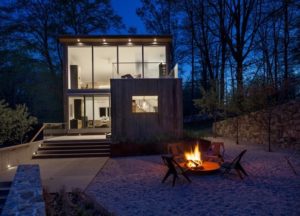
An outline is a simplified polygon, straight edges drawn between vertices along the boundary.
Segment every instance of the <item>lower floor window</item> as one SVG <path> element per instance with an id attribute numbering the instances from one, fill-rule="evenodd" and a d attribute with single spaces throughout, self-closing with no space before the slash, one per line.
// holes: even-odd
<path id="1" fill-rule="evenodd" d="M 69 123 L 70 129 L 93 128 L 110 128 L 111 124 L 110 111 L 110 96 L 99 96 L 93 95 L 95 96 L 83 96 L 69 97 L 68 101 L 69 107 Z"/>

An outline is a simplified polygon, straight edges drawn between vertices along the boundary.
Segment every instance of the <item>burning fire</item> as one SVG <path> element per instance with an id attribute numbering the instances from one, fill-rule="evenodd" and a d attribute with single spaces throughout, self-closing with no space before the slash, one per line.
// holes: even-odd
<path id="1" fill-rule="evenodd" d="M 187 166 L 191 168 L 194 168 L 202 166 L 202 164 L 201 153 L 199 149 L 199 145 L 197 144 L 194 148 L 194 150 L 192 150 L 189 152 L 185 152 L 185 157 L 187 161 Z"/>

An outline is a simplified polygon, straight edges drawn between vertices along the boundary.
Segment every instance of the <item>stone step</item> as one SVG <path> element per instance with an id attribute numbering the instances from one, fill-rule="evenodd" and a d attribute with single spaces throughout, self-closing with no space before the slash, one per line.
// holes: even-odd
<path id="1" fill-rule="evenodd" d="M 5 188 L 10 188 L 12 184 L 12 182 L 10 181 L 6 181 L 8 182 L 0 182 L 0 188 L 4 187 Z"/>
<path id="2" fill-rule="evenodd" d="M 37 154 L 32 156 L 32 159 L 43 159 L 60 158 L 76 158 L 93 157 L 109 157 L 110 155 L 110 153 L 80 153 L 62 154 L 41 154 L 37 153 Z"/>
<path id="3" fill-rule="evenodd" d="M 111 140 L 109 139 L 103 139 L 95 140 L 84 139 L 82 140 L 46 140 L 42 142 L 45 144 L 110 144 L 111 142 Z"/>
<path id="4" fill-rule="evenodd" d="M 111 144 L 109 143 L 93 143 L 89 142 L 91 143 L 43 143 L 42 142 L 41 147 L 46 147 L 50 146 L 48 147 L 59 146 L 57 147 L 62 146 L 87 146 L 85 145 L 94 146 L 109 145 Z"/>
<path id="5" fill-rule="evenodd" d="M 60 145 L 56 146 L 49 145 L 45 146 L 43 145 L 39 148 L 39 152 L 41 150 L 62 150 L 66 149 L 64 150 L 75 149 L 73 150 L 78 149 L 109 149 L 110 147 L 110 145 L 67 145 L 69 146 L 64 145 Z"/>
<path id="6" fill-rule="evenodd" d="M 37 154 L 71 154 L 76 153 L 74 154 L 81 153 L 109 153 L 110 151 L 110 149 L 109 148 L 105 148 L 103 149 L 66 149 L 56 150 L 52 150 L 46 149 L 48 150 L 39 149 L 37 152 Z"/>

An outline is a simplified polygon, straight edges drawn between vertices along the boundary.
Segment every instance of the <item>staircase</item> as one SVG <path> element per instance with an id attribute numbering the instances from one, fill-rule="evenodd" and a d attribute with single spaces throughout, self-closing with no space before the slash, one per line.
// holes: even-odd
<path id="1" fill-rule="evenodd" d="M 79 140 L 75 139 L 73 140 L 47 140 L 42 143 L 39 147 L 37 151 L 33 154 L 32 159 L 61 158 L 72 158 L 93 157 L 110 157 L 110 147 L 111 141 L 108 139 L 83 139 Z"/>
<path id="2" fill-rule="evenodd" d="M 0 216 L 3 209 L 6 199 L 9 193 L 9 192 L 12 182 L 0 182 Z"/>

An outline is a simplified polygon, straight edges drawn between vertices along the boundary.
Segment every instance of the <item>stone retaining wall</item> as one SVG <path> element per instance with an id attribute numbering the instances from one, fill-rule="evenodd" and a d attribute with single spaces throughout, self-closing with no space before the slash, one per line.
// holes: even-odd
<path id="1" fill-rule="evenodd" d="M 243 142 L 258 144 L 268 144 L 268 125 L 269 118 L 271 125 L 271 142 L 273 147 L 300 149 L 300 101 L 296 100 L 282 105 L 277 106 L 269 110 L 262 111 L 256 112 L 246 115 L 228 119 L 223 121 L 218 122 L 214 125 L 214 129 L 216 134 L 222 136 L 236 139 L 237 133 L 237 129 L 238 127 L 239 140 Z"/>
<path id="2" fill-rule="evenodd" d="M 35 152 L 38 148 L 38 146 L 43 142 L 41 141 L 36 141 L 36 142 L 21 144 L 9 147 L 0 148 L 0 173 L 7 170 L 8 166 L 13 167 L 17 166 L 21 164 L 25 164 L 29 163 L 32 157 L 33 152 Z"/>
<path id="3" fill-rule="evenodd" d="M 46 215 L 45 210 L 45 204 L 43 198 L 43 192 L 40 177 L 40 171 L 38 165 L 19 165 L 15 176 L 8 196 L 5 205 L 3 209 L 2 215 L 8 216 L 19 215 L 31 215 L 44 216 Z"/>

